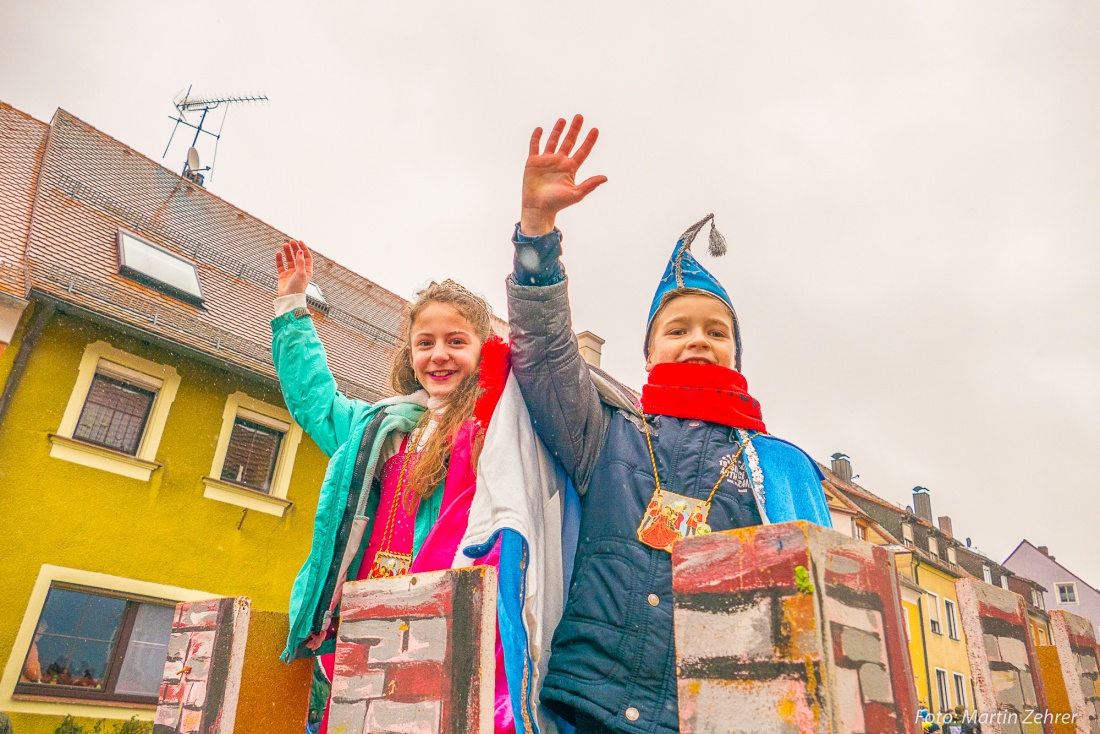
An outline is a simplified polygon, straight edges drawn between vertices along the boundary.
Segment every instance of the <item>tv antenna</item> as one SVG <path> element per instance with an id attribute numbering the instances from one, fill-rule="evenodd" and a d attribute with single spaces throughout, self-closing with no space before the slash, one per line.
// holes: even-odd
<path id="1" fill-rule="evenodd" d="M 230 105 L 268 101 L 267 95 L 233 95 L 221 97 L 191 97 L 191 85 L 186 92 L 177 95 L 173 103 L 178 116 L 168 118 L 176 122 L 162 158 L 167 155 L 179 125 L 184 125 L 196 131 L 191 146 L 188 150 L 186 159 L 181 175 L 199 186 L 204 186 L 204 172 L 209 172 L 212 181 L 219 142 Z M 211 165 L 203 168 L 200 163 L 197 146 L 200 136 L 203 132 L 215 139 L 214 155 Z M 203 127 L 208 114 L 213 110 L 224 105 L 225 107 L 217 134 Z M 200 114 L 197 125 L 188 119 L 189 114 Z"/>

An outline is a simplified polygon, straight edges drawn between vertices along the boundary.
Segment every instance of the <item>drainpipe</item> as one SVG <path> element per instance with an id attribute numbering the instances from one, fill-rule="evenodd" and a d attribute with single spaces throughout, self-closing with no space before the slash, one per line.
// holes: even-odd
<path id="1" fill-rule="evenodd" d="M 27 365 L 29 358 L 37 339 L 54 313 L 54 308 L 52 304 L 37 302 L 35 306 L 35 312 L 29 325 L 20 338 L 20 342 L 9 373 L 0 397 L 0 426 L 3 425 L 4 418 Z"/>
<path id="2" fill-rule="evenodd" d="M 918 615 L 921 632 L 921 639 L 926 677 L 926 686 L 929 698 L 928 700 L 929 712 L 933 711 L 933 692 L 928 658 L 927 645 L 927 640 L 925 632 L 923 610 L 923 605 L 921 602 L 918 606 Z M 919 587 L 919 575 L 920 559 L 915 552 L 910 555 L 914 561 L 913 572 L 914 581 Z"/>

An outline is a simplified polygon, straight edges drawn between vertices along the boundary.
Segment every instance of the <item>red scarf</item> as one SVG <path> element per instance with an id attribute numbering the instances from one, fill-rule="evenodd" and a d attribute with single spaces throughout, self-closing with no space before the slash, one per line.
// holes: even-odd
<path id="1" fill-rule="evenodd" d="M 766 432 L 759 402 L 749 395 L 745 378 L 735 370 L 715 364 L 677 363 L 662 363 L 654 366 L 642 391 L 642 406 L 645 413 L 689 419 L 696 419 L 737 428 Z"/>

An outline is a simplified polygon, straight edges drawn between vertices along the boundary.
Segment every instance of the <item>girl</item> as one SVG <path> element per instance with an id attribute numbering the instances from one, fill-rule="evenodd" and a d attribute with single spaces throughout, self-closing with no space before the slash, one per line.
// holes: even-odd
<path id="1" fill-rule="evenodd" d="M 331 459 L 320 494 L 311 551 L 293 586 L 290 609 L 290 633 L 284 659 L 317 654 L 331 680 L 335 630 L 343 581 L 451 568 L 463 547 L 475 491 L 477 468 L 487 426 L 507 376 L 507 346 L 492 333 L 488 304 L 453 281 L 429 284 L 407 311 L 405 342 L 395 354 L 391 383 L 398 396 L 370 406 L 340 395 L 306 308 L 305 291 L 312 278 L 312 255 L 302 242 L 288 241 L 276 256 L 279 295 L 273 327 L 273 356 L 284 398 L 293 417 Z M 497 733 L 515 731 L 501 642 L 498 633 L 495 715 Z M 498 565 L 500 547 L 495 547 L 477 562 Z M 319 731 L 327 732 L 328 708 Z"/>

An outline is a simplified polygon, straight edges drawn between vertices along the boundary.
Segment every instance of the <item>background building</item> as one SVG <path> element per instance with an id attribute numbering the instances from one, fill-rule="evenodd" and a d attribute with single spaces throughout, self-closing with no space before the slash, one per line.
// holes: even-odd
<path id="1" fill-rule="evenodd" d="M 4 567 L 5 592 L 0 598 L 0 710 L 9 713 L 19 734 L 50 734 L 67 713 L 85 719 L 151 718 L 161 676 L 172 607 L 180 600 L 248 595 L 256 609 L 285 611 L 292 581 L 309 547 L 318 491 L 327 459 L 287 414 L 271 363 L 269 322 L 275 293 L 274 252 L 287 236 L 61 110 L 48 125 L 0 104 L 0 421 L 0 562 Z M 340 387 L 351 397 L 374 400 L 386 394 L 404 300 L 318 254 L 309 302 Z"/>
<path id="2" fill-rule="evenodd" d="M 1100 637 L 1100 591 L 1057 562 L 1046 546 L 1036 546 L 1024 539 L 1003 563 L 1007 568 L 1040 584 L 1043 589 L 1044 609 L 1049 610 L 1060 609 L 1091 620 L 1096 630 L 1097 636 Z"/>

